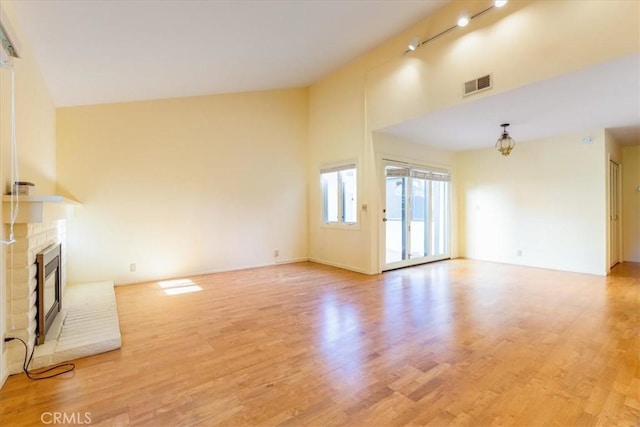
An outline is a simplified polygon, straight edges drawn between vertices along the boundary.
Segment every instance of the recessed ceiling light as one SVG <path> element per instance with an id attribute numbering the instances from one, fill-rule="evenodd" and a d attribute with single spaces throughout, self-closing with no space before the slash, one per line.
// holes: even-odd
<path id="1" fill-rule="evenodd" d="M 494 5 L 498 8 L 502 7 L 506 4 L 508 0 L 495 0 Z"/>

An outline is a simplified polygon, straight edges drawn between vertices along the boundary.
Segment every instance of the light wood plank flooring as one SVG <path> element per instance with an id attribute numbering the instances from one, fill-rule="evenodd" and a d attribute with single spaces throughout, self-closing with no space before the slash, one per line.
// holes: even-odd
<path id="1" fill-rule="evenodd" d="M 639 364 L 640 264 L 622 263 L 609 278 L 466 260 L 454 260 L 369 276 L 310 263 L 302 263 L 189 278 L 194 283 L 174 283 L 163 289 L 155 282 L 116 288 L 123 341 L 122 349 L 78 360 L 76 372 L 70 377 L 33 382 L 21 375 L 10 377 L 0 392 L 0 425 L 5 426 L 41 425 L 41 413 L 90 414 L 91 425 L 206 426 L 220 425 L 365 426 L 425 425 L 434 426 L 640 426 L 640 369 Z"/>

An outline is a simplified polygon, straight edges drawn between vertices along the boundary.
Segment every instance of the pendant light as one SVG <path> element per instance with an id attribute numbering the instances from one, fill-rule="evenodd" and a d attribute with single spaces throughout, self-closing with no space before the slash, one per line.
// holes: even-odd
<path id="1" fill-rule="evenodd" d="M 506 129 L 510 125 L 509 123 L 505 123 L 500 125 L 503 129 L 502 133 L 495 144 L 495 148 L 504 156 L 508 156 L 515 145 L 515 140 L 511 137 Z"/>

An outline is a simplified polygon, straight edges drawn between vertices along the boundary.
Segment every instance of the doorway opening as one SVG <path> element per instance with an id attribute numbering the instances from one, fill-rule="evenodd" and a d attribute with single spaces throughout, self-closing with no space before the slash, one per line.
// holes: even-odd
<path id="1" fill-rule="evenodd" d="M 620 166 L 615 162 L 610 159 L 609 170 L 609 213 L 610 219 L 609 236 L 610 240 L 609 244 L 610 250 L 609 265 L 611 269 L 620 262 L 621 255 L 620 246 Z"/>
<path id="2" fill-rule="evenodd" d="M 450 175 L 448 171 L 390 161 L 384 161 L 385 203 L 383 211 L 384 233 L 384 254 L 383 271 L 422 263 L 450 258 Z"/>

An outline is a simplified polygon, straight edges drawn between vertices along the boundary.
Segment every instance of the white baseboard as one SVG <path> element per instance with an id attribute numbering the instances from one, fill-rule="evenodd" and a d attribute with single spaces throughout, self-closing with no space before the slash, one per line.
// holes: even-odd
<path id="1" fill-rule="evenodd" d="M 212 274 L 261 268 L 283 264 L 288 264 L 300 262 L 305 262 L 309 261 L 309 258 L 305 257 L 277 261 L 272 263 L 265 263 L 228 267 L 224 267 L 216 269 L 194 272 L 190 272 L 170 277 L 163 277 L 141 278 L 134 281 L 119 282 L 114 285 L 116 286 L 123 286 L 142 283 L 158 281 L 169 280 L 184 277 L 191 277 Z"/>
<path id="2" fill-rule="evenodd" d="M 317 258 L 310 257 L 308 261 L 314 262 L 320 264 L 327 265 L 355 272 L 368 275 L 374 275 L 378 273 L 370 273 L 360 268 L 339 263 L 337 263 Z"/>
<path id="3" fill-rule="evenodd" d="M 7 377 L 8 379 L 8 374 L 6 370 L 3 370 L 2 374 L 0 377 L 0 390 L 4 385 L 5 384 Z"/>
<path id="4" fill-rule="evenodd" d="M 303 262 L 307 262 L 311 260 L 307 257 L 302 257 L 304 258 L 299 258 L 286 260 L 280 261 L 276 261 L 275 265 L 288 264 Z"/>

